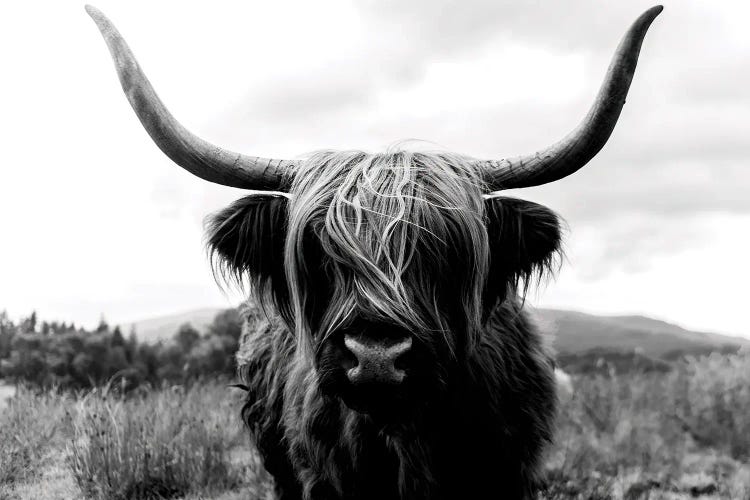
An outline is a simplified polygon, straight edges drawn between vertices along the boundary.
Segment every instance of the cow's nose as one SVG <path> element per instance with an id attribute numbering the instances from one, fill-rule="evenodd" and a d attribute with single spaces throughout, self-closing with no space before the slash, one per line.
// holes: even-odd
<path id="1" fill-rule="evenodd" d="M 344 339 L 345 347 L 356 357 L 357 365 L 347 370 L 347 376 L 354 385 L 372 383 L 389 384 L 393 385 L 399 384 L 404 380 L 406 373 L 403 368 L 397 365 L 397 361 L 411 349 L 412 341 L 409 336 L 398 340 L 382 339 L 375 340 L 365 336 L 354 336 L 346 335 Z"/>

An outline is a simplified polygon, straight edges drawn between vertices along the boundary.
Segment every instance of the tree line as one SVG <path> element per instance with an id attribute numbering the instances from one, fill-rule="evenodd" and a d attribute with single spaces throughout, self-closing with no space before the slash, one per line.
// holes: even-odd
<path id="1" fill-rule="evenodd" d="M 170 340 L 156 343 L 140 342 L 134 329 L 125 336 L 119 326 L 111 327 L 103 318 L 95 329 L 89 330 L 71 323 L 39 321 L 35 312 L 17 322 L 12 321 L 6 312 L 0 312 L 0 377 L 9 382 L 24 383 L 35 386 L 79 389 L 115 383 L 126 389 L 131 389 L 144 384 L 185 383 L 202 377 L 233 376 L 235 369 L 234 356 L 237 350 L 244 319 L 237 308 L 219 311 L 203 335 L 189 323 L 181 325 Z M 260 317 L 254 310 L 244 313 L 250 322 Z"/>

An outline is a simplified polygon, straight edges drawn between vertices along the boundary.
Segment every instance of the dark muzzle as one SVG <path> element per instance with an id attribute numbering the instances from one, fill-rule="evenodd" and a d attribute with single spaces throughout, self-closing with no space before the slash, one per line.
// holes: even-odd
<path id="1" fill-rule="evenodd" d="M 406 372 L 404 364 L 405 356 L 411 348 L 413 342 L 409 336 L 395 340 L 391 339 L 373 339 L 365 335 L 354 336 L 346 335 L 344 339 L 345 348 L 356 358 L 356 365 L 348 369 L 346 373 L 349 380 L 354 386 L 369 384 L 397 385 L 402 383 L 406 376 Z"/>

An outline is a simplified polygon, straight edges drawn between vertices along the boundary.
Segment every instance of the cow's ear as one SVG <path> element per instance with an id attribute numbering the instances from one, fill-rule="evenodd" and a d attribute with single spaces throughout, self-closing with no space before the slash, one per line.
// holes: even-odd
<path id="1" fill-rule="evenodd" d="M 555 271 L 561 255 L 561 220 L 553 211 L 541 205 L 524 200 L 505 197 L 493 197 L 485 200 L 485 208 L 490 249 L 490 269 L 489 284 L 494 286 L 496 292 L 502 293 L 509 282 L 515 286 L 521 281 L 526 285 L 535 278 L 540 278 Z"/>
<path id="2" fill-rule="evenodd" d="M 286 296 L 286 285 L 283 262 L 284 250 L 287 228 L 287 198 L 279 195 L 255 194 L 240 199 L 224 209 L 208 217 L 205 224 L 207 245 L 214 273 L 228 281 L 240 284 L 249 284 L 262 300 L 269 292 L 276 302 Z"/>

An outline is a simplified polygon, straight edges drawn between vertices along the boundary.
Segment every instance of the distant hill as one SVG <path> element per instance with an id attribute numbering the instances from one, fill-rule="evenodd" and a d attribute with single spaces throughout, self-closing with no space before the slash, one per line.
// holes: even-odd
<path id="1" fill-rule="evenodd" d="M 674 351 L 691 352 L 702 352 L 719 349 L 724 346 L 750 345 L 750 340 L 712 333 L 691 331 L 670 323 L 642 316 L 599 316 L 573 311 L 549 309 L 532 309 L 533 314 L 544 331 L 552 335 L 554 348 L 560 353 L 582 353 L 593 350 L 630 351 L 636 349 L 645 356 L 658 358 L 669 357 Z M 170 339 L 182 324 L 189 322 L 200 332 L 204 334 L 216 314 L 223 309 L 217 308 L 204 308 L 171 315 L 148 319 L 125 325 L 121 329 L 126 333 L 135 325 L 138 338 L 143 341 L 153 342 Z"/>
<path id="2" fill-rule="evenodd" d="M 177 331 L 180 326 L 185 323 L 189 323 L 202 334 L 206 333 L 209 326 L 218 312 L 223 310 L 219 308 L 204 308 L 186 312 L 142 320 L 122 325 L 120 329 L 127 334 L 135 326 L 137 338 L 141 341 L 151 343 L 170 339 Z"/>
<path id="3" fill-rule="evenodd" d="M 535 314 L 541 327 L 553 336 L 553 344 L 558 353 L 583 353 L 591 350 L 632 351 L 636 349 L 645 356 L 659 358 L 668 358 L 677 351 L 689 353 L 717 350 L 725 346 L 750 345 L 750 340 L 713 333 L 691 331 L 670 323 L 642 316 L 598 316 L 572 311 L 548 309 L 536 309 Z"/>

